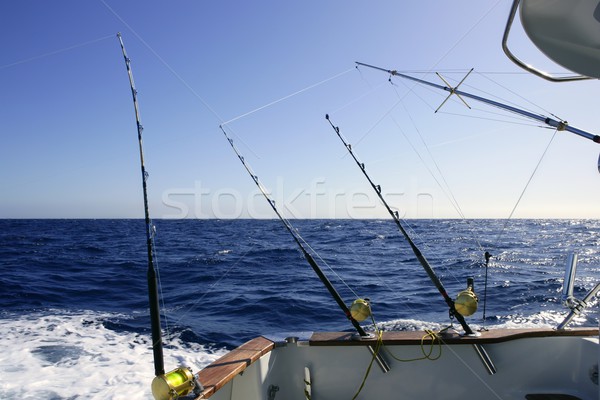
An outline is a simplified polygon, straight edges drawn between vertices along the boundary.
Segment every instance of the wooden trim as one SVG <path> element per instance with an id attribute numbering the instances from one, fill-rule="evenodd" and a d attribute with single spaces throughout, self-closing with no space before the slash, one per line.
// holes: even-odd
<path id="1" fill-rule="evenodd" d="M 446 332 L 440 335 L 444 344 L 479 344 L 498 343 L 522 338 L 574 336 L 585 336 L 598 337 L 599 333 L 598 328 L 577 328 L 559 331 L 549 328 L 539 329 L 491 329 L 487 331 L 480 332 L 480 336 L 462 336 L 455 332 Z M 318 332 L 313 334 L 309 341 L 310 346 L 334 346 L 363 345 L 373 345 L 377 339 L 360 340 L 356 340 L 353 333 L 343 332 Z M 424 343 L 429 343 L 432 339 L 427 336 L 426 332 L 420 331 L 401 331 L 399 332 L 387 331 L 383 333 L 383 342 L 387 345 L 411 345 L 420 344 L 425 336 Z"/>
<path id="2" fill-rule="evenodd" d="M 221 388 L 265 354 L 271 351 L 276 346 L 274 342 L 263 337 L 257 337 L 236 348 L 201 370 L 198 374 L 199 380 L 204 387 L 204 391 L 198 396 L 196 400 L 209 398 L 218 390 Z"/>

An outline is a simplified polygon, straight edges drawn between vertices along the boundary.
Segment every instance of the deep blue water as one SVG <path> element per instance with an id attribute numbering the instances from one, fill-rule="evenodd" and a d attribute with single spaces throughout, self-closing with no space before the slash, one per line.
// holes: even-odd
<path id="1" fill-rule="evenodd" d="M 190 329 L 193 340 L 214 342 L 220 345 L 235 345 L 261 333 L 295 330 L 346 330 L 350 326 L 278 220 L 154 220 L 157 231 L 155 242 L 167 323 L 174 329 Z M 134 319 L 107 321 L 115 329 L 147 330 L 146 249 L 144 221 L 139 220 L 4 220 L 0 222 L 1 309 L 4 314 L 25 314 L 33 311 L 62 310 L 75 311 L 86 310 L 135 315 Z M 579 270 L 576 290 L 580 298 L 599 275 L 600 222 L 561 220 L 511 220 L 501 234 L 505 221 L 483 220 L 419 220 L 406 222 L 416 232 L 415 237 L 452 297 L 462 289 L 468 276 L 475 276 L 477 291 L 482 298 L 485 273 L 483 250 L 493 254 L 489 269 L 486 313 L 489 321 L 533 314 L 541 310 L 561 310 L 560 294 L 566 254 L 571 251 L 579 253 Z M 402 319 L 445 321 L 446 315 L 444 302 L 391 221 L 365 220 L 300 220 L 293 223 L 303 237 L 327 263 L 321 265 L 348 304 L 355 298 L 348 286 L 360 296 L 370 297 L 378 322 Z M 481 322 L 481 315 L 473 321 Z"/>
<path id="2" fill-rule="evenodd" d="M 111 351 L 126 342 L 126 349 L 147 351 L 149 331 L 145 229 L 143 220 L 0 220 L 0 334 L 12 349 L 0 362 L 0 374 L 12 371 L 21 376 L 23 371 L 8 366 L 8 359 L 21 359 L 22 365 L 82 366 L 85 356 L 96 361 L 94 350 L 104 355 L 104 365 L 135 363 L 120 350 L 111 356 Z M 189 351 L 190 346 L 204 346 L 199 352 L 207 356 L 263 333 L 321 330 L 351 330 L 351 326 L 298 250 L 291 237 L 279 220 L 157 220 L 155 242 L 163 302 L 166 350 Z M 540 324 L 554 326 L 567 314 L 560 301 L 565 259 L 569 252 L 579 253 L 579 266 L 575 289 L 575 296 L 581 298 L 600 280 L 600 221 L 589 220 L 471 220 L 407 220 L 412 234 L 452 297 L 465 287 L 466 278 L 473 275 L 480 300 L 480 311 L 467 320 L 476 327 L 483 325 L 484 270 L 484 250 L 493 254 L 489 267 L 485 325 Z M 348 305 L 357 296 L 371 298 L 376 321 L 386 329 L 419 329 L 431 322 L 443 325 L 449 324 L 447 307 L 392 222 L 387 220 L 298 220 L 291 223 L 324 261 L 319 262 Z M 575 325 L 598 325 L 596 305 L 593 310 L 577 320 Z M 0 398 L 15 398 L 16 388 L 0 386 Z M 54 388 L 52 396 L 36 393 L 44 398 L 70 398 Z"/>

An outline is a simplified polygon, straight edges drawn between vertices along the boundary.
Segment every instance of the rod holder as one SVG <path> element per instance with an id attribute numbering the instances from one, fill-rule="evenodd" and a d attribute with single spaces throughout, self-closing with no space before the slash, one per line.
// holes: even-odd
<path id="1" fill-rule="evenodd" d="M 569 303 L 573 297 L 574 284 L 576 271 L 577 267 L 577 254 L 573 253 L 570 253 L 567 258 L 567 261 L 565 269 L 565 276 L 563 284 L 563 290 L 562 294 L 563 298 L 563 302 L 568 306 Z"/>

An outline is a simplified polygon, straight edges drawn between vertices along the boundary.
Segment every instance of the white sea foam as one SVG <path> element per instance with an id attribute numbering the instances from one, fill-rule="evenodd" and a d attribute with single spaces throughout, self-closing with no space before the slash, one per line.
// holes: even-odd
<path id="1" fill-rule="evenodd" d="M 566 312 L 548 311 L 542 311 L 528 316 L 522 315 L 511 315 L 503 317 L 499 317 L 497 322 L 484 324 L 486 328 L 495 329 L 551 328 L 555 328 L 562 322 L 566 315 Z M 397 319 L 378 323 L 378 328 L 388 331 L 418 331 L 428 329 L 438 331 L 448 327 L 450 322 L 445 323 L 424 321 L 416 319 Z M 480 319 L 473 318 L 465 320 L 473 330 L 480 330 L 483 326 Z M 585 325 L 585 316 L 582 315 L 575 318 L 569 326 L 573 327 Z M 453 326 L 460 330 L 460 325 L 455 321 Z"/>
<path id="2" fill-rule="evenodd" d="M 150 384 L 153 378 L 153 360 L 149 337 L 134 333 L 116 332 L 105 327 L 101 321 L 116 316 L 104 313 L 86 312 L 67 314 L 57 312 L 0 318 L 0 398 L 4 400 L 18 400 L 103 399 L 126 399 L 131 400 L 152 398 Z M 197 344 L 188 344 L 175 339 L 169 342 L 169 348 L 165 349 L 165 368 L 169 370 L 180 365 L 186 365 L 197 371 L 223 354 L 224 350 L 214 351 Z"/>

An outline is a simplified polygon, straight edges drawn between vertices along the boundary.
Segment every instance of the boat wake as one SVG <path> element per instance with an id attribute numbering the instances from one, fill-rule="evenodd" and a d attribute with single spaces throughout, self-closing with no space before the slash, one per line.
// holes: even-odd
<path id="1" fill-rule="evenodd" d="M 513 315 L 488 317 L 485 325 L 481 322 L 473 321 L 469 321 L 470 326 L 475 330 L 479 330 L 483 328 L 496 329 L 512 329 L 535 328 L 555 328 L 562 322 L 566 315 L 566 312 L 548 311 L 542 311 L 531 315 Z M 450 325 L 446 322 L 442 323 L 413 319 L 397 319 L 383 322 L 377 324 L 377 328 L 384 331 L 416 331 L 429 330 L 438 331 L 446 328 Z M 594 314 L 577 316 L 570 325 L 570 327 L 584 326 L 588 326 L 594 323 Z M 365 329 L 372 331 L 373 327 Z M 455 327 L 460 328 L 455 322 Z"/>
<path id="2" fill-rule="evenodd" d="M 153 361 L 149 335 L 133 331 L 122 330 L 112 321 L 127 320 L 125 315 L 89 311 L 67 312 L 60 310 L 50 310 L 43 312 L 36 312 L 26 315 L 0 315 L 0 368 L 2 379 L 0 386 L 0 398 L 6 400 L 31 400 L 35 399 L 60 400 L 81 398 L 92 399 L 147 399 L 152 397 L 148 383 L 153 379 Z M 215 350 L 196 343 L 187 342 L 180 337 L 174 337 L 169 343 L 169 350 L 166 355 L 166 365 L 186 365 L 197 371 L 224 354 L 225 350 Z"/>

